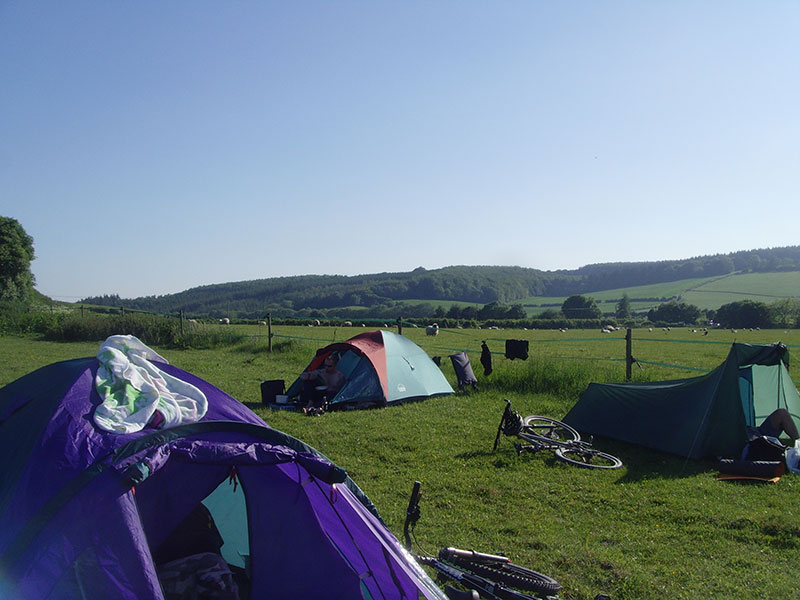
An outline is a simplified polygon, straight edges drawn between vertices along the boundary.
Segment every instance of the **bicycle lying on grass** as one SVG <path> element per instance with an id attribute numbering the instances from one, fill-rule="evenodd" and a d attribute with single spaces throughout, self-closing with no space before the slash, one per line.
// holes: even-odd
<path id="1" fill-rule="evenodd" d="M 514 443 L 517 453 L 545 450 L 554 451 L 556 457 L 569 464 L 581 467 L 599 469 L 615 469 L 622 466 L 622 461 L 613 455 L 599 451 L 592 447 L 591 441 L 582 440 L 579 433 L 567 424 L 544 416 L 528 416 L 523 418 L 513 407 L 510 401 L 506 399 L 506 406 L 497 431 L 493 451 L 497 448 L 501 434 L 508 436 L 516 436 L 528 444 Z"/>
<path id="2" fill-rule="evenodd" d="M 431 555 L 414 555 L 418 562 L 433 568 L 441 580 L 454 582 L 464 587 L 467 591 L 460 590 L 450 585 L 445 585 L 445 593 L 450 600 L 477 600 L 481 598 L 489 600 L 559 600 L 555 595 L 561 588 L 557 581 L 545 575 L 514 564 L 507 557 L 448 547 L 440 550 L 437 558 Z M 419 499 L 421 482 L 416 481 L 408 505 L 404 530 L 405 544 L 408 551 L 413 553 L 412 534 L 409 530 L 414 528 L 420 517 Z"/>

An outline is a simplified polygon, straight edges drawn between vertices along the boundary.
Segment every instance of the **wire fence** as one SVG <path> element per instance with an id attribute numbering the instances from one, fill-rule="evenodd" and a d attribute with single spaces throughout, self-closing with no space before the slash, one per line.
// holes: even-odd
<path id="1" fill-rule="evenodd" d="M 416 322 L 402 319 L 400 316 L 393 320 L 386 319 L 330 318 L 318 319 L 314 317 L 292 317 L 277 319 L 281 323 L 303 323 L 317 325 L 324 324 L 330 326 L 348 328 L 375 326 L 388 329 L 395 328 L 402 334 L 404 328 L 425 329 Z M 701 373 L 709 373 L 714 369 L 635 358 L 630 354 L 624 357 L 610 357 L 582 356 L 574 354 L 549 354 L 547 358 L 561 360 L 608 362 L 634 364 Z M 89 308 L 84 306 L 66 307 L 60 305 L 56 307 L 50 307 L 49 312 L 79 312 L 82 316 L 91 312 L 99 312 L 107 314 L 139 314 L 178 319 L 194 323 L 195 319 L 185 319 L 183 313 L 162 313 L 118 307 Z M 267 331 L 263 334 L 253 334 L 246 336 L 253 339 L 268 339 L 270 346 L 273 338 L 326 344 L 331 343 L 330 338 L 290 335 L 274 332 L 271 317 L 267 315 L 264 320 L 248 320 L 247 323 L 267 325 Z M 618 337 L 565 337 L 536 339 L 535 344 L 596 344 L 618 343 L 622 340 Z M 644 343 L 706 345 L 721 345 L 730 346 L 732 342 L 707 339 L 678 339 L 655 337 L 636 337 L 631 342 Z M 481 354 L 483 348 L 459 347 L 439 344 L 429 347 L 446 352 L 465 352 L 469 354 Z M 475 340 L 474 330 L 465 330 L 436 327 L 436 334 L 469 337 L 471 342 Z M 506 343 L 511 337 L 482 337 L 486 341 Z M 229 323 L 229 319 L 203 319 L 202 323 L 210 321 L 225 324 Z M 494 356 L 506 356 L 504 351 L 489 351 Z M 799 344 L 786 344 L 787 348 L 794 349 L 800 348 Z M 491 332 L 500 329 L 492 327 L 480 331 Z M 792 380 L 794 384 L 800 386 L 800 382 Z"/>

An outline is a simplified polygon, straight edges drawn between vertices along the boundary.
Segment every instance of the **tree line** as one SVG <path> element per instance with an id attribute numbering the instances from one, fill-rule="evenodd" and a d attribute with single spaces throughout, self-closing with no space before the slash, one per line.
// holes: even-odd
<path id="1" fill-rule="evenodd" d="M 613 263 L 589 265 L 573 271 L 542 271 L 520 267 L 456 266 L 433 270 L 419 268 L 407 273 L 383 273 L 357 276 L 313 275 L 274 278 L 201 286 L 174 294 L 123 299 L 116 295 L 83 298 L 84 303 L 103 304 L 161 312 L 171 312 L 181 309 L 196 315 L 231 313 L 254 316 L 270 311 L 291 314 L 307 313 L 314 311 L 360 308 L 377 315 L 400 311 L 425 312 L 425 307 L 419 301 L 441 302 L 454 301 L 482 305 L 497 303 L 511 306 L 529 296 L 571 296 L 589 292 L 700 277 L 719 276 L 737 271 L 800 270 L 800 246 L 751 251 L 679 261 L 662 261 L 647 263 Z"/>
<path id="2" fill-rule="evenodd" d="M 595 321 L 603 316 L 594 299 L 584 296 L 585 292 L 740 272 L 800 270 L 800 245 L 691 258 L 686 260 L 637 263 L 609 263 L 588 265 L 576 270 L 548 272 L 520 267 L 477 266 L 455 266 L 432 270 L 421 267 L 407 273 L 384 273 L 354 276 L 314 275 L 275 278 L 202 286 L 174 294 L 125 299 L 116 294 L 83 298 L 82 303 L 126 308 L 166 314 L 184 313 L 199 317 L 230 316 L 258 319 L 271 312 L 281 316 L 346 317 L 356 314 L 364 318 L 394 319 L 400 316 L 460 321 L 523 321 L 526 317 L 525 309 L 518 301 L 529 296 L 569 296 L 560 308 L 551 307 L 538 316 L 537 321 Z M 727 304 L 714 311 L 701 311 L 698 307 L 675 301 L 664 302 L 644 315 L 632 315 L 629 297 L 625 295 L 617 304 L 614 316 L 621 322 L 645 318 L 650 322 L 697 324 L 701 319 L 732 327 L 800 327 L 800 311 L 797 299 L 781 299 L 769 305 L 749 300 Z M 0 216 L 0 301 L 29 301 L 37 296 L 29 263 L 35 258 L 32 239 L 16 219 Z M 446 311 L 441 303 L 456 300 L 466 305 L 454 304 Z"/>

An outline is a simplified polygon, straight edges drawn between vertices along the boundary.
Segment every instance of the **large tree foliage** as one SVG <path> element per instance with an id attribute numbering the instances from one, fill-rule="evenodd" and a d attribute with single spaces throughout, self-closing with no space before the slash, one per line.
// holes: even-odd
<path id="1" fill-rule="evenodd" d="M 30 270 L 30 264 L 34 257 L 33 238 L 27 234 L 18 221 L 12 218 L 0 216 L 0 300 L 25 300 L 33 290 L 34 278 Z"/>
<path id="2" fill-rule="evenodd" d="M 800 299 L 794 298 L 785 298 L 776 301 L 769 305 L 769 313 L 773 325 L 777 327 L 786 327 L 791 328 L 800 327 Z"/>
<path id="3" fill-rule="evenodd" d="M 594 299 L 590 297 L 586 297 L 581 295 L 572 295 L 566 299 L 562 305 L 561 309 L 564 315 L 569 319 L 595 319 L 600 318 L 602 314 Z"/>
<path id="4" fill-rule="evenodd" d="M 766 304 L 749 300 L 744 300 L 723 305 L 716 312 L 716 320 L 722 325 L 728 327 L 745 328 L 766 327 L 770 327 L 770 317 L 769 310 Z"/>
<path id="5" fill-rule="evenodd" d="M 652 322 L 660 322 L 674 324 L 684 323 L 685 324 L 695 324 L 701 315 L 701 311 L 697 306 L 685 303 L 675 301 L 671 301 L 662 304 L 648 312 L 648 319 Z"/>
<path id="6" fill-rule="evenodd" d="M 616 305 L 615 316 L 619 319 L 627 319 L 631 317 L 631 306 L 629 297 L 627 293 L 623 293 L 623 295 L 619 302 Z"/>

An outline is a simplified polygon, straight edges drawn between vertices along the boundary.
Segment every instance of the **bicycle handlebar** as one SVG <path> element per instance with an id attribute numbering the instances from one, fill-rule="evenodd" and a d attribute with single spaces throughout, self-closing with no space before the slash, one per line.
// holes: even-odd
<path id="1" fill-rule="evenodd" d="M 404 525 L 404 535 L 406 548 L 411 551 L 412 547 L 411 537 L 409 531 L 409 527 L 414 526 L 420 517 L 419 499 L 420 495 L 421 481 L 415 481 L 407 509 L 406 518 Z"/>

